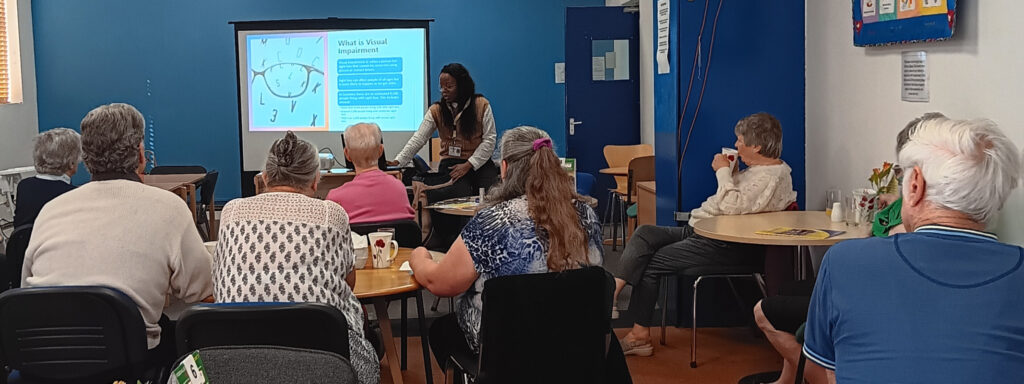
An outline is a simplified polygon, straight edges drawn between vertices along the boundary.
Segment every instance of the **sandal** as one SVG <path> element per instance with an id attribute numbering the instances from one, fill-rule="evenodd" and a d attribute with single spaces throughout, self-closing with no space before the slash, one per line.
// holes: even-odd
<path id="1" fill-rule="evenodd" d="M 627 356 L 634 355 L 643 357 L 652 356 L 653 354 L 653 345 L 648 341 L 642 341 L 638 340 L 634 341 L 628 341 L 624 338 L 619 341 L 624 355 Z"/>

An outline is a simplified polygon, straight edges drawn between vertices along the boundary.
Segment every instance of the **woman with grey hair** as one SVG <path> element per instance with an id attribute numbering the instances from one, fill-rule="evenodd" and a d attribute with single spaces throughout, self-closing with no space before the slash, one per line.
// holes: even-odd
<path id="1" fill-rule="evenodd" d="M 14 229 L 7 245 L 6 260 L 3 266 L 5 272 L 0 275 L 0 291 L 10 288 L 20 288 L 21 273 L 25 252 L 29 242 L 32 228 L 38 215 L 46 203 L 75 188 L 71 183 L 71 177 L 76 173 L 81 157 L 81 142 L 79 133 L 67 128 L 55 128 L 36 135 L 33 153 L 34 166 L 37 173 L 35 177 L 27 178 L 18 183 L 17 194 L 18 199 L 13 219 Z"/>
<path id="2" fill-rule="evenodd" d="M 379 383 L 379 362 L 373 348 L 366 338 L 363 323 L 364 312 L 352 289 L 355 285 L 354 258 L 347 214 L 341 206 L 333 202 L 314 198 L 319 180 L 319 161 L 316 147 L 289 131 L 284 138 L 276 140 L 271 147 L 262 176 L 267 187 L 266 192 L 256 196 L 232 200 L 223 208 L 214 268 L 214 295 L 219 302 L 320 302 L 336 307 L 343 313 L 349 325 L 350 359 L 362 384 Z"/>
<path id="3" fill-rule="evenodd" d="M 760 246 L 726 242 L 707 238 L 695 233 L 692 226 L 699 220 L 721 215 L 735 215 L 782 211 L 796 201 L 797 193 L 793 190 L 790 166 L 780 159 L 782 148 L 782 130 L 780 122 L 769 113 L 757 113 L 739 120 L 734 129 L 738 159 L 730 158 L 723 154 L 716 154 L 711 164 L 717 179 L 717 191 L 692 212 L 688 224 L 680 227 L 642 226 L 637 229 L 623 251 L 618 269 L 613 271 L 616 283 L 615 297 L 627 283 L 633 286 L 630 307 L 636 322 L 631 330 L 621 341 L 625 355 L 651 356 L 653 352 L 649 328 L 653 320 L 653 309 L 659 293 L 660 276 L 702 266 L 721 265 L 740 265 L 758 259 L 749 257 L 764 251 Z M 740 160 L 748 167 L 742 171 L 737 167 Z"/>

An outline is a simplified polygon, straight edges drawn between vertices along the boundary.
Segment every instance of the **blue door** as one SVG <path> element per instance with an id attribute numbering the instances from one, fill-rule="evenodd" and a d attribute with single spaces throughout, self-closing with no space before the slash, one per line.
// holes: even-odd
<path id="1" fill-rule="evenodd" d="M 597 172 L 607 166 L 603 153 L 604 145 L 631 145 L 640 143 L 638 38 L 639 24 L 637 12 L 627 12 L 624 7 L 568 7 L 566 12 L 565 64 L 566 120 L 567 156 L 577 159 L 577 171 L 595 174 L 596 180 L 593 193 L 600 201 L 599 213 L 603 211 L 608 188 L 614 188 L 614 179 L 609 175 L 602 175 Z"/>

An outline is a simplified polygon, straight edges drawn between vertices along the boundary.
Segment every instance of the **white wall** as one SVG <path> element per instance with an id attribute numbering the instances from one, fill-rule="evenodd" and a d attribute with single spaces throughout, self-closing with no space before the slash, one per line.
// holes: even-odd
<path id="1" fill-rule="evenodd" d="M 18 0 L 17 6 L 20 40 L 24 103 L 0 105 L 0 170 L 15 167 L 32 165 L 31 152 L 31 140 L 38 132 L 38 116 L 37 111 L 35 70 L 32 27 L 31 5 L 29 0 Z"/>
<path id="2" fill-rule="evenodd" d="M 926 112 L 937 111 L 954 118 L 991 118 L 1020 146 L 1024 146 L 1024 115 L 1021 111 L 1020 89 L 1024 89 L 1024 73 L 1018 70 L 1024 59 L 1018 33 L 1019 15 L 1024 12 L 1024 2 L 1013 0 L 995 0 L 958 2 L 957 28 L 953 39 L 948 41 L 887 47 L 859 48 L 852 45 L 851 10 L 849 1 L 819 1 L 807 0 L 806 16 L 807 203 L 809 209 L 823 209 L 826 189 L 836 187 L 848 191 L 856 187 L 868 186 L 867 178 L 872 170 L 885 160 L 894 161 L 895 136 L 907 121 Z M 908 50 L 927 50 L 932 100 L 926 104 L 900 101 L 900 53 Z M 1024 245 L 1024 188 L 1018 188 L 1007 204 L 999 221 L 991 228 L 1005 241 Z"/>

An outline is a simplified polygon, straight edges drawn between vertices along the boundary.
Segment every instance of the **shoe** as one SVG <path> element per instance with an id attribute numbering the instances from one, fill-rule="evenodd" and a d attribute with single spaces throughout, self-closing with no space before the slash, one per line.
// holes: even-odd
<path id="1" fill-rule="evenodd" d="M 619 310 L 618 311 L 617 307 L 613 307 L 611 313 L 611 319 L 619 319 L 620 315 Z"/>
<path id="2" fill-rule="evenodd" d="M 628 341 L 625 339 L 620 339 L 620 343 L 624 355 L 627 356 L 634 355 L 643 357 L 652 356 L 653 354 L 653 345 L 648 341 Z"/>

